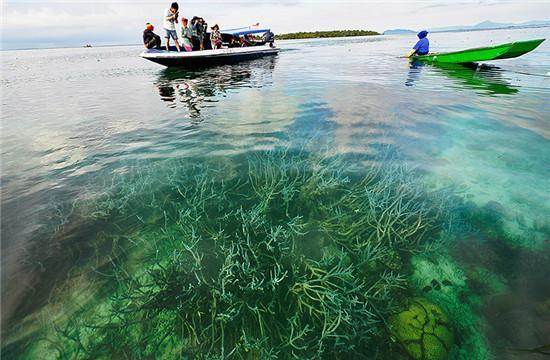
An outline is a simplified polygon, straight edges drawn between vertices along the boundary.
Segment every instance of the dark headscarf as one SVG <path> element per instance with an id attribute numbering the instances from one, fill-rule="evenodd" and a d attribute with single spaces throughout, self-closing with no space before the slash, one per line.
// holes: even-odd
<path id="1" fill-rule="evenodd" d="M 427 36 L 429 32 L 425 30 L 422 31 L 417 34 L 417 35 L 419 39 L 423 39 L 423 38 L 427 37 Z"/>

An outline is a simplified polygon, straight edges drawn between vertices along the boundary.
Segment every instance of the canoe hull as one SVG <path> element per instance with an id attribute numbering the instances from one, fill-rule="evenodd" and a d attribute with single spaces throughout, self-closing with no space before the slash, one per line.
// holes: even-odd
<path id="1" fill-rule="evenodd" d="M 500 56 L 496 59 L 506 59 L 518 57 L 530 52 L 534 50 L 543 43 L 546 39 L 537 39 L 537 40 L 518 42 L 513 43 L 511 48 L 507 52 Z"/>
<path id="2" fill-rule="evenodd" d="M 256 47 L 198 51 L 186 53 L 170 52 L 160 50 L 150 50 L 145 52 L 140 55 L 141 57 L 164 66 L 169 67 L 186 68 L 190 69 L 223 65 L 258 59 L 268 56 L 275 56 L 281 51 L 277 48 L 272 48 L 268 46 Z"/>
<path id="3" fill-rule="evenodd" d="M 546 39 L 538 39 L 536 40 L 532 40 L 498 45 L 496 46 L 471 49 L 461 51 L 445 53 L 438 53 L 421 56 L 417 56 L 413 59 L 421 61 L 444 63 L 454 63 L 458 64 L 463 63 L 467 63 L 505 59 L 519 57 L 537 48 Z"/>

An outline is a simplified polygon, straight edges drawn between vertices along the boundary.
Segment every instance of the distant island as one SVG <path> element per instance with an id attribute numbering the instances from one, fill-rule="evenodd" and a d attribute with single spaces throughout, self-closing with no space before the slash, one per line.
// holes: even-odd
<path id="1" fill-rule="evenodd" d="M 431 33 L 452 32 L 480 31 L 485 30 L 491 30 L 514 29 L 527 28 L 550 27 L 550 20 L 544 20 L 542 21 L 533 21 L 522 23 L 498 23 L 489 21 L 485 21 L 475 25 L 461 25 L 438 28 L 427 28 Z M 392 30 L 387 30 L 382 34 L 387 35 L 395 35 L 416 33 L 417 31 L 409 29 L 396 29 Z"/>
<path id="2" fill-rule="evenodd" d="M 485 21 L 475 25 L 469 26 L 454 26 L 439 28 L 432 29 L 432 32 L 453 32 L 468 31 L 491 30 L 507 29 L 524 28 L 529 28 L 546 27 L 550 26 L 550 20 L 546 20 L 544 21 L 533 21 L 521 23 L 498 23 L 489 21 Z"/>
<path id="3" fill-rule="evenodd" d="M 383 35 L 393 35 L 410 34 L 414 34 L 417 32 L 409 29 L 391 29 L 389 30 L 384 31 Z"/>
<path id="4" fill-rule="evenodd" d="M 276 40 L 304 39 L 323 38 L 348 37 L 365 36 L 369 36 L 380 35 L 380 33 L 374 31 L 364 30 L 336 30 L 332 31 L 326 31 L 306 32 L 302 32 L 282 34 L 276 35 Z"/>

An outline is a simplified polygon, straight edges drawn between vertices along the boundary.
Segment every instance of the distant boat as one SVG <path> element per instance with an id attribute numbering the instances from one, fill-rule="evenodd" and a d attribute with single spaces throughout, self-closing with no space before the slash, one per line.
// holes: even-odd
<path id="1" fill-rule="evenodd" d="M 92 48 L 92 45 L 88 44 L 87 44 L 83 47 L 88 48 Z"/>
<path id="2" fill-rule="evenodd" d="M 450 63 L 468 63 L 515 58 L 530 52 L 537 48 L 546 39 L 536 39 L 538 40 L 523 41 L 504 44 L 488 47 L 484 47 L 464 50 L 460 51 L 444 53 L 435 53 L 422 56 L 415 56 L 414 59 L 417 60 L 429 62 Z"/>
<path id="3" fill-rule="evenodd" d="M 222 36 L 225 46 L 221 49 L 215 49 L 187 52 L 168 51 L 163 49 L 153 49 L 147 50 L 140 54 L 141 57 L 150 61 L 169 67 L 192 68 L 231 64 L 243 61 L 256 59 L 268 56 L 277 55 L 280 50 L 274 44 L 274 39 L 273 35 L 269 29 L 257 30 L 248 29 L 250 30 L 234 29 L 235 30 L 222 32 Z M 252 35 L 263 34 L 262 40 L 250 43 L 245 47 L 228 47 L 233 39 L 240 39 L 241 36 Z"/>

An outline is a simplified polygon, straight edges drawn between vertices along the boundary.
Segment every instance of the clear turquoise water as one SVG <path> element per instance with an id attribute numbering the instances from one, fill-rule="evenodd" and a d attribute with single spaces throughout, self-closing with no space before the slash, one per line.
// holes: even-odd
<path id="1" fill-rule="evenodd" d="M 504 349 L 531 349 L 550 343 L 550 286 L 544 275 L 550 272 L 550 195 L 550 132 L 548 102 L 550 91 L 550 42 L 525 57 L 495 63 L 489 68 L 477 70 L 411 65 L 400 57 L 415 39 L 383 36 L 364 38 L 280 42 L 282 52 L 278 57 L 194 72 L 164 69 L 137 57 L 140 47 L 14 51 L 2 53 L 2 347 L 7 357 L 53 356 L 41 347 L 29 354 L 22 349 L 34 348 L 51 322 L 73 317 L 74 302 L 80 305 L 105 297 L 87 274 L 106 266 L 114 239 L 128 239 L 145 228 L 144 223 L 157 224 L 173 198 L 164 188 L 170 171 L 188 171 L 190 164 L 211 164 L 232 179 L 243 174 L 247 156 L 276 149 L 305 150 L 313 156 L 343 156 L 352 160 L 344 166 L 368 166 L 391 160 L 414 169 L 425 189 L 453 189 L 457 206 L 449 211 L 460 219 L 436 258 L 423 258 L 424 248 L 414 257 L 403 260 L 403 276 L 408 279 L 407 294 L 399 294 L 399 299 L 422 296 L 440 306 L 454 322 L 455 345 L 450 357 L 460 357 L 472 349 L 485 349 L 478 357 L 537 358 L 535 354 Z M 431 37 L 433 50 L 445 51 L 532 38 L 549 38 L 550 30 L 538 29 L 436 34 Z M 426 289 L 433 281 L 454 283 L 456 288 Z M 385 356 L 371 349 L 362 353 L 372 357 Z M 158 196 L 166 196 L 166 202 L 156 203 Z M 405 353 L 397 347 L 393 356 Z"/>

